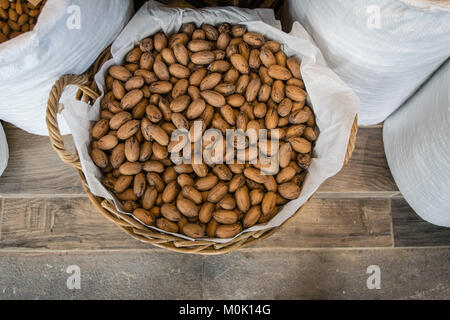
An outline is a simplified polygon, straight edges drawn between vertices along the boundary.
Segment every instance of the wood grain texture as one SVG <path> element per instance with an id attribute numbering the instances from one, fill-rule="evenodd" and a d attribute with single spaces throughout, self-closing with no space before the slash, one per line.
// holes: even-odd
<path id="1" fill-rule="evenodd" d="M 4 127 L 10 148 L 10 160 L 7 168 L 0 180 L 0 196 L 13 196 L 30 195 L 34 196 L 43 195 L 53 196 L 64 195 L 85 195 L 76 172 L 72 168 L 61 161 L 50 146 L 48 137 L 31 135 L 6 123 Z M 391 175 L 385 158 L 383 145 L 381 128 L 364 128 L 359 130 L 357 138 L 356 148 L 348 165 L 339 173 L 325 182 L 318 191 L 317 197 L 323 197 L 330 193 L 340 194 L 345 193 L 360 193 L 364 198 L 369 192 L 371 196 L 388 196 L 399 193 L 397 187 Z M 67 137 L 68 146 L 73 146 L 70 142 L 70 137 Z"/>
<path id="2" fill-rule="evenodd" d="M 202 295 L 202 261 L 188 255 L 170 254 L 158 252 L 136 253 L 123 252 L 111 253 L 79 253 L 47 255 L 3 255 L 0 260 L 0 267 L 2 274 L 0 281 L 0 300 L 13 299 L 107 299 L 131 299 L 135 300 L 148 299 L 200 299 Z M 80 290 L 69 290 L 66 285 L 68 278 L 74 271 L 67 273 L 68 267 L 75 265 L 80 268 Z"/>
<path id="3" fill-rule="evenodd" d="M 100 215 L 86 198 L 44 198 L 40 199 L 4 199 L 0 245 L 0 249 L 37 249 L 60 250 L 97 249 L 101 250 L 112 249 L 130 249 L 143 248 L 154 249 L 153 246 L 134 240 Z M 387 247 L 392 246 L 390 224 L 389 200 L 337 199 L 324 200 L 320 199 L 313 199 L 303 213 L 293 221 L 284 229 L 279 231 L 271 237 L 259 242 L 250 248 L 293 248 L 348 247 L 352 246 L 361 247 Z"/>
<path id="4" fill-rule="evenodd" d="M 55 195 L 67 194 L 72 195 L 80 195 L 84 194 L 78 175 L 72 168 L 61 161 L 50 145 L 48 137 L 32 135 L 21 130 L 9 124 L 5 124 L 4 128 L 8 142 L 10 155 L 8 166 L 0 178 L 0 195 L 21 194 L 38 195 L 42 194 Z M 74 145 L 70 143 L 70 137 L 66 138 L 68 145 L 72 150 Z"/>
<path id="5" fill-rule="evenodd" d="M 360 128 L 356 140 L 356 147 L 348 164 L 335 176 L 329 179 L 320 187 L 319 192 L 323 193 L 328 192 L 351 192 L 349 193 L 361 192 L 380 193 L 380 195 L 392 195 L 398 193 L 398 189 L 390 172 L 385 155 L 381 128 Z"/>
<path id="6" fill-rule="evenodd" d="M 179 7 L 183 8 L 187 7 L 198 8 L 206 7 L 225 6 L 236 6 L 248 8 L 272 8 L 276 10 L 280 8 L 285 0 L 158 0 L 162 3 L 171 7 Z M 145 0 L 135 0 L 135 9 L 138 10 L 145 2 Z"/>
<path id="7" fill-rule="evenodd" d="M 256 247 L 291 247 L 296 248 L 301 247 L 306 248 L 329 247 L 389 247 L 393 245 L 392 238 L 390 208 L 390 203 L 388 199 L 314 199 L 306 205 L 304 212 L 295 218 L 295 220 L 269 238 L 257 244 Z"/>
<path id="8" fill-rule="evenodd" d="M 450 280 L 448 276 L 448 262 L 450 258 L 450 249 L 390 249 L 377 250 L 319 250 L 299 252 L 286 251 L 252 252 L 235 252 L 228 255 L 209 257 L 204 269 L 205 274 L 204 279 L 205 283 L 203 296 L 208 299 L 315 299 L 431 299 L 436 296 L 447 300 L 450 296 Z M 380 289 L 369 290 L 366 285 L 368 277 L 367 268 L 372 265 L 379 265 L 381 278 Z"/>
<path id="9" fill-rule="evenodd" d="M 157 1 L 162 3 L 171 7 L 184 8 L 190 8 L 203 7 L 208 5 L 207 3 L 202 0 L 194 0 L 194 2 L 187 1 L 183 0 L 164 0 L 160 1 Z M 137 6 L 135 3 L 135 9 L 138 10 L 146 1 L 141 0 L 143 1 L 138 0 L 137 2 L 136 0 Z"/>
<path id="10" fill-rule="evenodd" d="M 3 215 L 1 223 L 1 228 L 0 248 L 23 248 L 61 250 L 94 249 L 139 248 L 152 247 L 133 239 L 103 217 L 94 207 L 87 198 L 56 198 L 52 199 L 44 198 L 42 199 L 4 199 Z"/>
<path id="11" fill-rule="evenodd" d="M 414 212 L 414 211 L 403 198 L 392 198 L 392 215 L 394 230 L 394 242 L 396 247 L 417 246 L 450 246 L 450 228 L 447 228 L 434 225 L 424 220 Z"/>
<path id="12" fill-rule="evenodd" d="M 255 252 L 247 249 L 220 256 L 205 257 L 170 253 L 161 251 L 130 251 L 48 254 L 4 254 L 1 258 L 0 299 L 217 299 L 221 300 L 232 299 L 241 300 L 254 299 L 450 299 L 450 280 L 448 276 L 448 265 L 441 262 L 450 259 L 450 248 L 430 249 L 398 249 L 388 248 L 381 250 L 267 250 Z M 66 271 L 70 265 L 79 265 L 81 273 L 81 290 L 68 290 L 66 284 L 69 275 Z M 369 290 L 366 284 L 368 276 L 367 267 L 375 264 L 381 268 L 381 288 Z M 177 308 L 168 308 L 165 312 L 166 318 L 177 318 Z M 283 318 L 277 313 L 273 310 L 274 318 Z"/>

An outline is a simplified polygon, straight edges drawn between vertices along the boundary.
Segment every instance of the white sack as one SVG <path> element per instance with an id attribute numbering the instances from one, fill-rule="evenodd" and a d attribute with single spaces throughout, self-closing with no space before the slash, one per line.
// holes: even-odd
<path id="1" fill-rule="evenodd" d="M 8 146 L 5 134 L 2 126 L 0 122 L 0 176 L 1 176 L 7 165 L 9 156 Z"/>
<path id="2" fill-rule="evenodd" d="M 359 123 L 363 125 L 375 124 L 383 121 L 405 101 L 450 55 L 450 5 L 436 1 L 414 0 L 337 0 L 287 0 L 285 5 L 283 25 L 286 29 L 295 21 L 299 21 L 313 37 L 331 68 L 353 89 L 360 98 Z"/>
<path id="3" fill-rule="evenodd" d="M 43 135 L 48 135 L 45 119 L 46 110 L 49 93 L 56 80 L 61 76 L 67 74 L 79 74 L 85 71 L 95 60 L 99 55 L 116 37 L 128 21 L 134 11 L 132 0 L 48 0 L 41 13 L 34 29 L 0 45 L 0 119 L 7 121 L 31 133 Z M 69 133 L 67 125 L 61 120 L 60 125 L 62 134 Z M 80 28 L 76 28 L 78 21 L 79 16 Z"/>
<path id="4" fill-rule="evenodd" d="M 103 97 L 105 83 L 104 79 L 110 65 L 120 64 L 128 51 L 141 39 L 154 34 L 162 29 L 166 33 L 177 32 L 183 23 L 193 22 L 199 25 L 203 23 L 218 24 L 224 22 L 245 24 L 250 31 L 258 31 L 270 39 L 275 39 L 283 44 L 283 50 L 289 55 L 295 55 L 302 60 L 301 68 L 304 82 L 314 109 L 318 126 L 321 132 L 314 150 L 317 156 L 313 160 L 300 197 L 286 205 L 282 211 L 267 224 L 253 227 L 247 230 L 261 230 L 280 225 L 296 211 L 317 189 L 323 181 L 339 172 L 343 164 L 351 130 L 359 103 L 356 96 L 326 65 L 320 52 L 306 32 L 299 24 L 295 25 L 290 35 L 271 25 L 276 25 L 272 11 L 264 10 L 245 10 L 228 7 L 222 8 L 209 8 L 200 10 L 184 9 L 171 9 L 150 0 L 134 17 L 113 44 L 112 59 L 105 63 L 95 78 Z M 104 198 L 113 199 L 112 194 L 103 187 L 100 181 L 102 174 L 92 161 L 88 153 L 92 121 L 99 120 L 100 97 L 92 108 L 81 102 L 66 102 L 62 114 L 71 128 L 74 139 L 91 192 Z M 228 241 L 223 239 L 216 239 L 217 243 Z M 180 237 L 191 238 L 176 234 Z"/>
<path id="5" fill-rule="evenodd" d="M 383 136 L 387 160 L 393 176 L 403 196 L 417 214 L 425 220 L 437 225 L 450 227 L 450 90 L 450 61 L 449 59 L 418 92 L 397 111 L 384 122 Z"/>

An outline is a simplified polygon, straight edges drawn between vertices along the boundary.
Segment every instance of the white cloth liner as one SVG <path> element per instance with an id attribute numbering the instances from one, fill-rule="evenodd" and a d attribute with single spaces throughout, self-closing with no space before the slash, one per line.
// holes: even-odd
<path id="1" fill-rule="evenodd" d="M 150 0 L 133 18 L 114 43 L 112 47 L 113 58 L 105 63 L 95 77 L 103 97 L 104 78 L 109 66 L 121 63 L 126 53 L 142 38 L 152 35 L 161 29 L 165 32 L 170 33 L 178 31 L 181 25 L 188 22 L 217 24 L 222 22 L 239 23 L 245 24 L 250 31 L 258 31 L 270 39 L 275 39 L 283 44 L 283 49 L 288 56 L 295 55 L 302 60 L 301 68 L 304 80 L 317 120 L 318 126 L 321 132 L 314 150 L 317 157 L 313 159 L 300 197 L 289 203 L 270 222 L 245 230 L 254 231 L 279 226 L 300 208 L 325 180 L 339 172 L 343 165 L 352 126 L 359 104 L 358 98 L 326 65 L 320 52 L 301 25 L 296 22 L 290 35 L 271 25 L 277 25 L 274 20 L 273 13 L 269 15 L 267 10 L 245 10 L 228 7 L 197 10 L 187 9 L 171 9 Z M 89 130 L 93 121 L 99 119 L 100 97 L 91 108 L 85 103 L 67 100 L 62 113 L 70 127 L 91 192 L 98 196 L 115 201 L 111 193 L 104 188 L 100 182 L 101 172 L 93 163 L 88 153 L 88 146 L 90 141 Z M 224 239 L 213 239 L 222 243 L 230 240 Z M 183 235 L 175 234 L 179 237 L 194 240 Z M 162 231 L 154 227 L 150 228 Z"/>
<path id="2" fill-rule="evenodd" d="M 8 146 L 6 138 L 5 133 L 1 124 L 0 122 L 0 177 L 5 169 L 6 169 L 9 157 L 9 153 Z"/>
<path id="3" fill-rule="evenodd" d="M 97 0 L 93 1 L 79 0 L 48 0 L 41 13 L 34 29 L 4 43 L 0 44 L 0 119 L 7 121 L 24 130 L 34 134 L 49 135 L 45 119 L 47 102 L 51 88 L 59 77 L 66 74 L 80 74 L 86 71 L 92 64 L 98 56 L 117 36 L 126 24 L 131 16 L 134 9 L 132 0 Z M 60 121 L 60 127 L 62 134 L 68 134 L 69 130 L 64 121 Z M 79 15 L 80 29 L 74 28 Z"/>
<path id="4" fill-rule="evenodd" d="M 391 172 L 399 188 L 405 199 L 419 216 L 427 221 L 440 226 L 450 227 L 450 90 L 450 58 L 415 95 L 410 99 L 397 111 L 384 122 L 383 137 L 386 155 Z"/>
<path id="5" fill-rule="evenodd" d="M 288 30 L 293 21 L 299 21 L 314 39 L 332 70 L 346 83 L 351 87 L 360 98 L 361 104 L 358 115 L 359 125 L 373 125 L 383 121 L 407 100 L 450 55 L 450 19 L 449 2 L 416 0 L 301 0 L 286 0 L 283 15 L 283 26 Z"/>

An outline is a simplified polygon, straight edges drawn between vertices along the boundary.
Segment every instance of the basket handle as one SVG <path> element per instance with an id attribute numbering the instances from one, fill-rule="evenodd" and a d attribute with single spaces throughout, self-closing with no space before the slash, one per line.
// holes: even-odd
<path id="1" fill-rule="evenodd" d="M 70 165 L 77 170 L 81 170 L 81 164 L 77 154 L 73 154 L 66 150 L 63 139 L 60 132 L 57 118 L 57 114 L 62 110 L 60 107 L 59 101 L 66 86 L 71 85 L 75 85 L 79 87 L 81 91 L 96 101 L 98 94 L 85 85 L 89 85 L 89 74 L 85 74 L 81 75 L 65 75 L 58 79 L 52 88 L 49 96 L 46 114 L 46 121 L 51 145 L 63 162 Z"/>

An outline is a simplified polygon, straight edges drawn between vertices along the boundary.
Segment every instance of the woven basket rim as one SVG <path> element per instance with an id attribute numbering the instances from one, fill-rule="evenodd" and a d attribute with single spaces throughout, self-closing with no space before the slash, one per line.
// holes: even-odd
<path id="1" fill-rule="evenodd" d="M 175 252 L 194 254 L 211 255 L 224 254 L 241 247 L 245 247 L 268 237 L 285 226 L 304 210 L 305 206 L 309 202 L 313 195 L 290 217 L 279 226 L 259 231 L 245 232 L 225 243 L 219 243 L 209 240 L 198 240 L 192 241 L 153 230 L 146 227 L 130 216 L 119 213 L 111 206 L 111 202 L 95 195 L 90 192 L 85 175 L 82 170 L 78 155 L 70 153 L 65 149 L 63 140 L 58 127 L 57 116 L 59 109 L 59 100 L 65 87 L 69 85 L 76 85 L 81 89 L 77 97 L 86 102 L 95 100 L 98 96 L 96 83 L 93 77 L 104 63 L 111 57 L 109 46 L 102 53 L 87 72 L 81 75 L 66 75 L 57 80 L 50 93 L 48 102 L 46 119 L 51 145 L 63 162 L 72 166 L 78 173 L 84 189 L 90 200 L 98 211 L 107 219 L 114 223 L 124 232 L 136 239 L 146 243 Z M 355 119 L 350 134 L 344 165 L 348 162 L 355 147 L 356 136 L 358 128 L 357 123 L 357 116 Z"/>
<path id="2" fill-rule="evenodd" d="M 422 10 L 427 10 L 431 11 L 433 10 L 446 11 L 450 11 L 450 0 L 398 0 L 400 1 L 406 5 Z"/>

